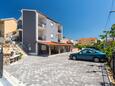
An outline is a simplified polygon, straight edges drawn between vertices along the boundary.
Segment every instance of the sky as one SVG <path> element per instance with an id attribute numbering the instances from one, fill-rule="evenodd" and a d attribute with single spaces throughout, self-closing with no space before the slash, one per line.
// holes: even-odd
<path id="1" fill-rule="evenodd" d="M 21 9 L 34 9 L 38 10 L 43 13 L 47 15 L 51 18 L 59 22 L 63 25 L 64 32 L 64 36 L 76 40 L 80 38 L 93 37 L 99 37 L 99 35 L 103 33 L 101 31 L 110 29 L 111 25 L 115 23 L 115 13 L 112 13 L 112 14 L 106 28 L 105 29 L 105 24 L 107 20 L 107 17 L 111 7 L 111 4 L 112 0 L 1 0 L 0 3 L 0 18 L 8 18 L 13 17 L 17 19 L 21 16 Z M 115 3 L 114 5 L 113 9 L 114 11 Z"/>

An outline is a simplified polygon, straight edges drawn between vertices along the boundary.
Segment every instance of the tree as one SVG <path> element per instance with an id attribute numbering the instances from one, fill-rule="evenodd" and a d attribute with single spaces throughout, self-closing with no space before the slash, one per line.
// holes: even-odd
<path id="1" fill-rule="evenodd" d="M 110 31 L 110 38 L 111 36 L 114 42 L 115 38 L 114 40 L 115 37 L 115 24 L 113 24 Z"/>
<path id="2" fill-rule="evenodd" d="M 103 40 L 107 37 L 104 35 L 100 35 L 98 36 L 102 39 L 100 40 Z"/>
<path id="3" fill-rule="evenodd" d="M 110 35 L 110 31 L 103 31 L 104 34 L 106 39 L 106 44 L 107 42 L 107 40 L 109 33 Z"/>

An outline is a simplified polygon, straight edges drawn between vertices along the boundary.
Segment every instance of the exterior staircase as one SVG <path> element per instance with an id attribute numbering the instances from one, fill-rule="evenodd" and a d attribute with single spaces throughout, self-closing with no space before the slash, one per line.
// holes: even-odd
<path id="1" fill-rule="evenodd" d="M 14 62 L 18 60 L 20 58 L 17 58 L 21 55 L 22 58 L 27 56 L 27 55 L 24 51 L 20 46 L 20 45 L 17 44 L 12 42 L 13 43 L 4 43 L 3 48 L 4 64 L 11 64 L 9 63 Z M 17 56 L 17 57 L 16 58 L 16 56 Z M 12 61 L 11 62 L 11 60 L 12 60 Z"/>

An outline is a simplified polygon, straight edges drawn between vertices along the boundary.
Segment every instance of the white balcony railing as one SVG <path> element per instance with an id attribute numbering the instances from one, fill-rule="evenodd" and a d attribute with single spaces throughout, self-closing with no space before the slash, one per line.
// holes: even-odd
<path id="1" fill-rule="evenodd" d="M 42 27 L 39 29 L 43 29 L 44 28 L 45 29 L 46 28 L 46 24 L 42 23 L 40 23 L 39 22 L 38 27 Z"/>

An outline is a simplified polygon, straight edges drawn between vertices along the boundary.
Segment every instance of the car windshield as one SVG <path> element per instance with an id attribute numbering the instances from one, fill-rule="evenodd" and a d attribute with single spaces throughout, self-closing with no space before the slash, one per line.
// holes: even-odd
<path id="1" fill-rule="evenodd" d="M 95 53 L 103 53 L 103 52 L 96 50 Z"/>
<path id="2" fill-rule="evenodd" d="M 86 49 L 82 50 L 78 53 L 81 54 L 92 53 L 94 53 L 94 50 L 89 49 Z"/>

